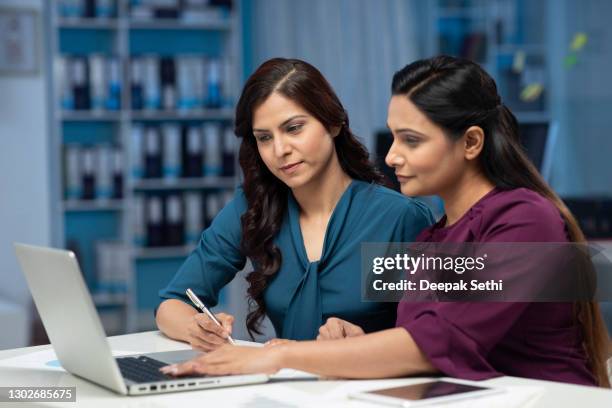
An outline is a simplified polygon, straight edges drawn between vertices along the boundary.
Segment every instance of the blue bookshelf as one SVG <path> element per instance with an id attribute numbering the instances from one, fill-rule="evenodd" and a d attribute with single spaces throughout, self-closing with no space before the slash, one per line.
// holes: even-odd
<path id="1" fill-rule="evenodd" d="M 238 168 L 235 160 L 231 174 L 205 174 L 186 177 L 136 177 L 132 170 L 135 165 L 132 152 L 135 148 L 132 133 L 133 127 L 154 128 L 162 134 L 165 124 L 175 124 L 181 131 L 180 144 L 189 129 L 195 128 L 204 135 L 202 146 L 207 146 L 204 126 L 211 122 L 219 126 L 218 143 L 227 144 L 226 130 L 232 128 L 234 99 L 242 77 L 240 23 L 240 1 L 235 1 L 231 8 L 211 5 L 204 9 L 192 10 L 180 9 L 177 18 L 145 18 L 134 11 L 144 6 L 133 0 L 115 0 L 112 15 L 85 17 L 74 9 L 68 16 L 61 0 L 55 0 L 48 19 L 52 49 L 50 58 L 54 68 L 49 80 L 53 103 L 52 128 L 53 166 L 51 175 L 54 201 L 54 213 L 59 220 L 52 234 L 55 247 L 70 248 L 76 252 L 87 283 L 98 309 L 122 322 L 116 334 L 154 328 L 153 311 L 158 301 L 157 291 L 167 284 L 196 243 L 184 241 L 175 245 L 151 246 L 137 236 L 137 224 L 142 228 L 142 209 L 136 212 L 135 207 L 156 194 L 166 200 L 169 195 L 179 197 L 184 226 L 187 210 L 186 193 L 201 197 L 209 219 L 212 209 L 218 210 L 238 183 Z M 135 61 L 145 58 L 156 61 L 159 74 L 163 82 L 162 57 L 174 63 L 174 106 L 160 106 L 156 109 L 134 106 Z M 211 69 L 220 71 L 222 93 L 213 99 L 203 99 L 189 109 L 179 109 L 180 85 L 179 70 L 182 58 L 200 61 L 209 76 L 202 83 L 186 84 L 210 96 Z M 94 194 L 86 197 L 87 185 L 74 189 L 75 180 L 85 180 L 87 172 L 74 177 L 76 167 L 83 172 L 88 162 L 86 150 L 96 159 L 97 171 L 107 162 L 122 170 L 112 173 L 112 196 L 101 192 L 102 172 L 96 173 Z M 109 275 L 106 257 L 114 250 L 119 251 L 116 260 L 128 260 L 118 264 L 123 274 Z M 87 77 L 88 105 L 83 105 L 77 90 L 80 75 Z M 101 71 L 108 85 L 102 104 L 96 105 L 99 90 L 95 87 Z M 203 17 L 185 19 L 189 11 Z M 215 194 L 215 205 L 209 206 L 207 200 Z M 220 297 L 228 303 L 228 293 Z M 163 210 L 168 211 L 168 203 L 164 201 Z M 113 89 L 113 74 L 118 82 Z M 202 214 L 202 228 L 207 224 Z M 162 82 L 160 93 L 166 92 Z"/>

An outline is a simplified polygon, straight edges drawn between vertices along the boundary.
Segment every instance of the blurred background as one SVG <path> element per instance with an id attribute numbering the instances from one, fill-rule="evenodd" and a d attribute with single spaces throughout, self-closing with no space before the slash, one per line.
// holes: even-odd
<path id="1" fill-rule="evenodd" d="M 57 0 L 0 0 L 0 307 L 0 349 L 48 343 L 11 245 L 14 241 L 72 249 L 76 254 L 108 335 L 155 329 L 153 310 L 158 302 L 157 290 L 166 285 L 197 242 L 201 232 L 230 197 L 241 179 L 236 160 L 237 143 L 232 131 L 233 108 L 245 79 L 260 63 L 273 56 L 302 58 L 319 68 L 333 86 L 349 113 L 351 126 L 381 165 L 390 141 L 385 124 L 392 73 L 417 59 L 443 53 L 473 59 L 495 77 L 503 100 L 520 120 L 523 145 L 542 174 L 573 210 L 589 239 L 612 251 L 612 89 L 608 73 L 612 64 L 612 2 L 604 0 Z M 239 276 L 224 290 L 217 308 L 237 315 L 236 338 L 247 338 L 243 320 L 246 314 L 245 281 Z M 443 207 L 434 196 L 426 199 L 438 215 Z"/>

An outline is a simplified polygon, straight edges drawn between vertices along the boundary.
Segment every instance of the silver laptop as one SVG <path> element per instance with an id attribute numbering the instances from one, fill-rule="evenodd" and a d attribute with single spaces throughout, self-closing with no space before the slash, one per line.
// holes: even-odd
<path id="1" fill-rule="evenodd" d="M 100 320 L 89 292 L 84 282 L 75 254 L 70 251 L 60 250 L 15 243 L 16 254 L 49 338 L 61 364 L 68 372 L 124 395 L 137 395 L 262 383 L 268 381 L 269 377 L 264 374 L 242 375 L 213 377 L 209 376 L 173 378 L 158 372 L 160 366 L 190 359 L 198 352 L 188 350 L 154 353 L 114 358 Z"/>

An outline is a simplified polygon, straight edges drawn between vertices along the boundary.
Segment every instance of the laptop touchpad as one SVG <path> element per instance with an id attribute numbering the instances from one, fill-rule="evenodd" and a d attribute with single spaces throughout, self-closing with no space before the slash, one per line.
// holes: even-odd
<path id="1" fill-rule="evenodd" d="M 202 352 L 197 350 L 179 350 L 175 351 L 159 352 L 143 354 L 147 357 L 161 361 L 170 364 L 178 363 L 186 361 L 196 357 L 202 354 Z"/>

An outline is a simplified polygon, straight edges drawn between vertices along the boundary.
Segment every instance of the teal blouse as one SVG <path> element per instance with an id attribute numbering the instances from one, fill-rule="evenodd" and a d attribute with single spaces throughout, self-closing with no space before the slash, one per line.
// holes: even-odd
<path id="1" fill-rule="evenodd" d="M 361 300 L 361 242 L 412 242 L 419 232 L 433 223 L 433 217 L 425 205 L 379 185 L 354 180 L 342 195 L 333 212 L 326 230 L 321 258 L 313 263 L 308 260 L 299 223 L 299 207 L 292 194 L 288 193 L 288 207 L 275 242 L 282 254 L 282 263 L 279 270 L 270 280 L 264 294 L 267 313 L 279 337 L 300 340 L 315 339 L 319 328 L 328 317 L 339 317 L 358 325 L 368 332 L 394 327 L 397 307 L 395 303 L 365 302 Z M 240 250 L 241 234 L 240 217 L 248 207 L 242 188 L 238 188 L 234 197 L 217 215 L 209 228 L 204 231 L 197 247 L 190 255 L 166 288 L 159 293 L 162 300 L 174 298 L 190 303 L 185 294 L 186 288 L 191 287 L 210 308 L 217 304 L 219 291 L 245 266 L 246 258 Z"/>

